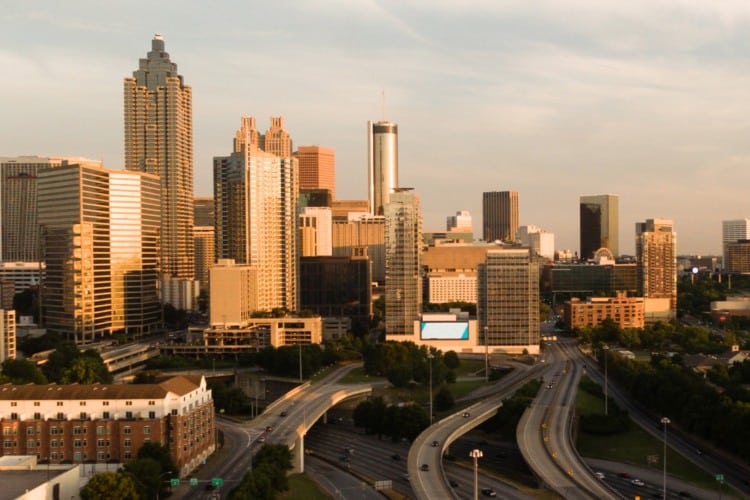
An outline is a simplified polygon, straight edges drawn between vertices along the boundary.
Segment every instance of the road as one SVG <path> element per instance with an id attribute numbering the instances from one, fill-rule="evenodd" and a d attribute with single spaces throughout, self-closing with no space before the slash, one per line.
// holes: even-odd
<path id="1" fill-rule="evenodd" d="M 421 433 L 414 442 L 410 450 L 408 460 L 408 471 L 412 488 L 418 499 L 452 498 L 453 492 L 446 479 L 443 468 L 443 455 L 453 441 L 460 436 L 493 416 L 504 400 L 511 395 L 528 381 L 539 376 L 548 370 L 548 365 L 540 363 L 526 370 L 516 370 L 499 381 L 497 386 L 503 389 L 482 401 L 437 422 Z"/>

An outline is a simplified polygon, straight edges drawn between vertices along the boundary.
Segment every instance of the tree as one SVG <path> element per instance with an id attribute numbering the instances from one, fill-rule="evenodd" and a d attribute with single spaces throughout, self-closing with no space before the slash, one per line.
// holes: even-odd
<path id="1" fill-rule="evenodd" d="M 446 386 L 442 386 L 439 390 L 435 396 L 434 401 L 435 409 L 438 411 L 444 411 L 449 409 L 453 407 L 455 403 L 454 397 L 450 389 Z"/>
<path id="2" fill-rule="evenodd" d="M 2 373 L 12 384 L 25 384 L 29 383 L 40 384 L 45 384 L 47 381 L 43 374 L 35 364 L 30 361 L 23 359 L 13 359 L 9 358 L 2 362 Z"/>
<path id="3" fill-rule="evenodd" d="M 455 351 L 452 350 L 445 353 L 443 357 L 443 361 L 447 368 L 451 370 L 457 369 L 460 365 L 460 359 Z"/>
<path id="4" fill-rule="evenodd" d="M 111 383 L 112 377 L 104 365 L 100 357 L 95 357 L 88 355 L 82 355 L 72 360 L 70 366 L 64 369 L 60 381 L 63 384 L 77 383 L 82 384 L 107 383 Z"/>
<path id="5" fill-rule="evenodd" d="M 80 492 L 82 500 L 98 500 L 106 498 L 113 500 L 139 500 L 140 497 L 134 481 L 129 475 L 123 473 L 107 472 L 103 472 L 93 476 Z"/>
<path id="6" fill-rule="evenodd" d="M 134 481 L 140 498 L 148 499 L 157 497 L 162 488 L 160 481 L 162 472 L 161 467 L 158 461 L 151 458 L 137 458 L 128 462 L 123 469 Z M 99 498 L 107 498 L 106 496 Z"/>
<path id="7" fill-rule="evenodd" d="M 160 470 L 160 474 L 169 471 L 175 472 L 179 470 L 172 459 L 169 448 L 166 444 L 162 444 L 151 441 L 147 441 L 138 449 L 137 459 L 152 459 L 159 463 Z"/>

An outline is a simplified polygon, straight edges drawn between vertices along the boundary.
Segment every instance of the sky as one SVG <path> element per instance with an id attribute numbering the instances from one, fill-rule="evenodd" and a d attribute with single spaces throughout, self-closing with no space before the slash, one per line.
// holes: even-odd
<path id="1" fill-rule="evenodd" d="M 750 3 L 743 0 L 396 0 L 160 1 L 42 0 L 19 2 L 4 1 L 0 14 L 0 155 L 79 156 L 102 160 L 107 168 L 123 168 L 123 78 L 130 76 L 150 48 L 154 33 L 162 33 L 169 55 L 193 90 L 195 194 L 212 196 L 212 157 L 228 155 L 242 116 L 256 116 L 259 130 L 268 129 L 271 116 L 282 116 L 296 146 L 319 144 L 336 150 L 336 198 L 365 200 L 367 191 L 367 120 L 388 119 L 399 126 L 399 184 L 415 188 L 421 199 L 425 231 L 444 231 L 446 217 L 461 209 L 472 212 L 475 234 L 481 236 L 482 191 L 519 191 L 521 224 L 534 224 L 556 234 L 556 248 L 579 250 L 578 205 L 580 194 L 619 194 L 620 253 L 634 253 L 634 223 L 651 218 L 674 219 L 679 254 L 720 254 L 722 220 L 750 217 Z"/>

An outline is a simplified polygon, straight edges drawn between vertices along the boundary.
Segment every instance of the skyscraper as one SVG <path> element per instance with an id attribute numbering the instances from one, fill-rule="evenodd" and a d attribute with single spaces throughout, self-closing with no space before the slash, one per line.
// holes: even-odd
<path id="1" fill-rule="evenodd" d="M 455 215 L 448 216 L 446 220 L 446 231 L 453 232 L 465 232 L 469 233 L 473 232 L 471 212 L 464 210 L 460 211 L 457 211 Z"/>
<path id="2" fill-rule="evenodd" d="M 284 124 L 283 117 L 271 117 L 271 123 L 270 127 L 260 139 L 262 150 L 282 158 L 287 158 L 291 156 L 292 152 L 292 140 L 289 133 L 284 128 Z"/>
<path id="3" fill-rule="evenodd" d="M 497 240 L 509 242 L 515 241 L 519 223 L 519 204 L 518 193 L 514 191 L 483 192 L 483 239 L 488 242 L 493 242 Z"/>
<path id="4" fill-rule="evenodd" d="M 156 34 L 152 41 L 152 48 L 145 59 L 140 59 L 139 67 L 130 78 L 124 78 L 125 152 L 125 166 L 126 170 L 139 171 L 159 175 L 161 185 L 160 265 L 162 276 L 183 279 L 192 279 L 194 274 L 193 209 L 193 141 L 192 118 L 192 90 L 178 73 L 176 64 L 171 62 L 161 35 Z"/>
<path id="5" fill-rule="evenodd" d="M 333 149 L 319 146 L 300 146 L 293 156 L 298 159 L 299 165 L 299 185 L 300 191 L 325 189 L 329 191 L 332 198 L 335 198 L 335 153 Z"/>
<path id="6" fill-rule="evenodd" d="M 194 200 L 194 226 L 193 230 L 194 244 L 195 279 L 199 280 L 201 289 L 207 290 L 209 286 L 209 271 L 215 260 L 215 213 L 213 197 L 196 197 Z"/>
<path id="7" fill-rule="evenodd" d="M 524 347 L 530 352 L 538 351 L 539 337 L 539 277 L 538 264 L 531 258 L 529 249 L 492 249 L 487 252 L 485 262 L 478 266 L 478 291 L 477 310 L 481 337 L 483 341 L 486 331 L 488 346 L 516 346 L 520 352 Z"/>
<path id="8" fill-rule="evenodd" d="M 636 258 L 639 292 L 645 299 L 668 299 L 671 318 L 676 314 L 677 302 L 677 293 L 676 234 L 671 220 L 665 219 L 649 219 L 644 222 L 636 223 Z M 648 313 L 650 308 L 647 302 L 646 307 Z"/>
<path id="9" fill-rule="evenodd" d="M 386 311 L 386 335 L 412 335 L 414 321 L 419 319 L 422 301 L 421 271 L 422 225 L 419 197 L 415 194 L 398 190 L 390 195 L 390 201 L 385 207 L 385 279 Z"/>
<path id="10" fill-rule="evenodd" d="M 368 196 L 370 213 L 374 215 L 384 215 L 386 206 L 389 202 L 390 195 L 398 188 L 398 129 L 396 124 L 385 121 L 374 122 L 368 121 Z"/>
<path id="11" fill-rule="evenodd" d="M 725 268 L 728 260 L 727 249 L 727 245 L 730 243 L 735 243 L 744 240 L 750 240 L 750 219 L 737 219 L 731 220 L 722 221 L 722 233 L 723 261 Z"/>
<path id="12" fill-rule="evenodd" d="M 585 195 L 580 197 L 580 259 L 592 259 L 595 252 L 601 248 L 608 248 L 614 256 L 619 256 L 619 222 L 618 199 L 617 195 L 608 194 L 606 195 Z"/>
<path id="13" fill-rule="evenodd" d="M 2 262 L 37 262 L 41 259 L 40 250 L 39 229 L 37 219 L 37 191 L 38 175 L 42 170 L 68 164 L 81 164 L 101 166 L 101 162 L 79 158 L 63 158 L 53 157 L 24 156 L 20 157 L 0 157 L 0 182 L 2 197 L 1 217 L 2 221 Z"/>
<path id="14" fill-rule="evenodd" d="M 69 165 L 43 171 L 39 176 L 38 220 L 41 226 L 46 270 L 44 302 L 44 321 L 48 330 L 72 337 L 79 343 L 92 343 L 95 338 L 121 331 L 134 336 L 154 332 L 161 324 L 161 309 L 157 292 L 158 270 L 158 233 L 160 221 L 160 185 L 158 176 L 144 173 L 108 170 L 97 166 Z"/>
<path id="15" fill-rule="evenodd" d="M 253 142 L 254 119 L 243 118 L 241 127 L 235 137 L 234 150 L 228 157 L 214 157 L 214 197 L 216 209 L 216 259 L 234 259 L 238 265 L 242 264 L 254 267 L 257 273 L 257 307 L 263 311 L 281 307 L 291 311 L 297 310 L 297 242 L 298 230 L 297 201 L 298 195 L 297 160 L 290 157 L 283 158 L 260 150 Z"/>

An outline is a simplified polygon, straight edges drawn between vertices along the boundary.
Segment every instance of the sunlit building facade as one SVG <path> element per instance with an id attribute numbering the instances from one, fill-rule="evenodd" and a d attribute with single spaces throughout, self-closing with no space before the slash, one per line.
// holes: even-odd
<path id="1" fill-rule="evenodd" d="M 39 214 L 46 267 L 44 302 L 45 326 L 51 331 L 63 334 L 82 344 L 93 342 L 96 338 L 118 332 L 137 336 L 152 332 L 161 325 L 161 310 L 157 289 L 160 212 L 160 179 L 154 175 L 137 172 L 107 170 L 101 167 L 73 165 L 42 171 L 39 176 Z"/>
<path id="2" fill-rule="evenodd" d="M 132 76 L 124 79 L 125 166 L 127 170 L 144 172 L 159 176 L 161 185 L 160 272 L 165 278 L 190 279 L 194 278 L 193 205 L 193 155 L 192 90 L 189 85 L 185 85 L 175 63 L 171 62 L 161 35 L 157 34 L 152 41 L 152 50 L 139 61 L 139 67 Z"/>
<path id="3" fill-rule="evenodd" d="M 293 156 L 298 159 L 299 165 L 299 185 L 300 191 L 325 189 L 329 191 L 332 198 L 335 198 L 335 152 L 333 149 L 320 146 L 300 146 Z"/>
<path id="4" fill-rule="evenodd" d="M 398 126 L 394 123 L 384 121 L 374 122 L 368 121 L 368 190 L 369 210 L 372 215 L 384 215 L 386 206 L 389 202 L 391 194 L 399 187 L 398 176 Z"/>
<path id="5" fill-rule="evenodd" d="M 584 260 L 591 259 L 599 248 L 608 248 L 614 257 L 619 256 L 619 196 L 611 194 L 604 195 L 585 195 L 580 197 L 580 258 Z"/>
<path id="6" fill-rule="evenodd" d="M 649 219 L 644 222 L 636 223 L 636 258 L 639 294 L 647 300 L 647 314 L 648 312 L 648 299 L 661 299 L 668 301 L 669 317 L 675 317 L 677 307 L 677 244 L 673 221 L 666 219 Z"/>

